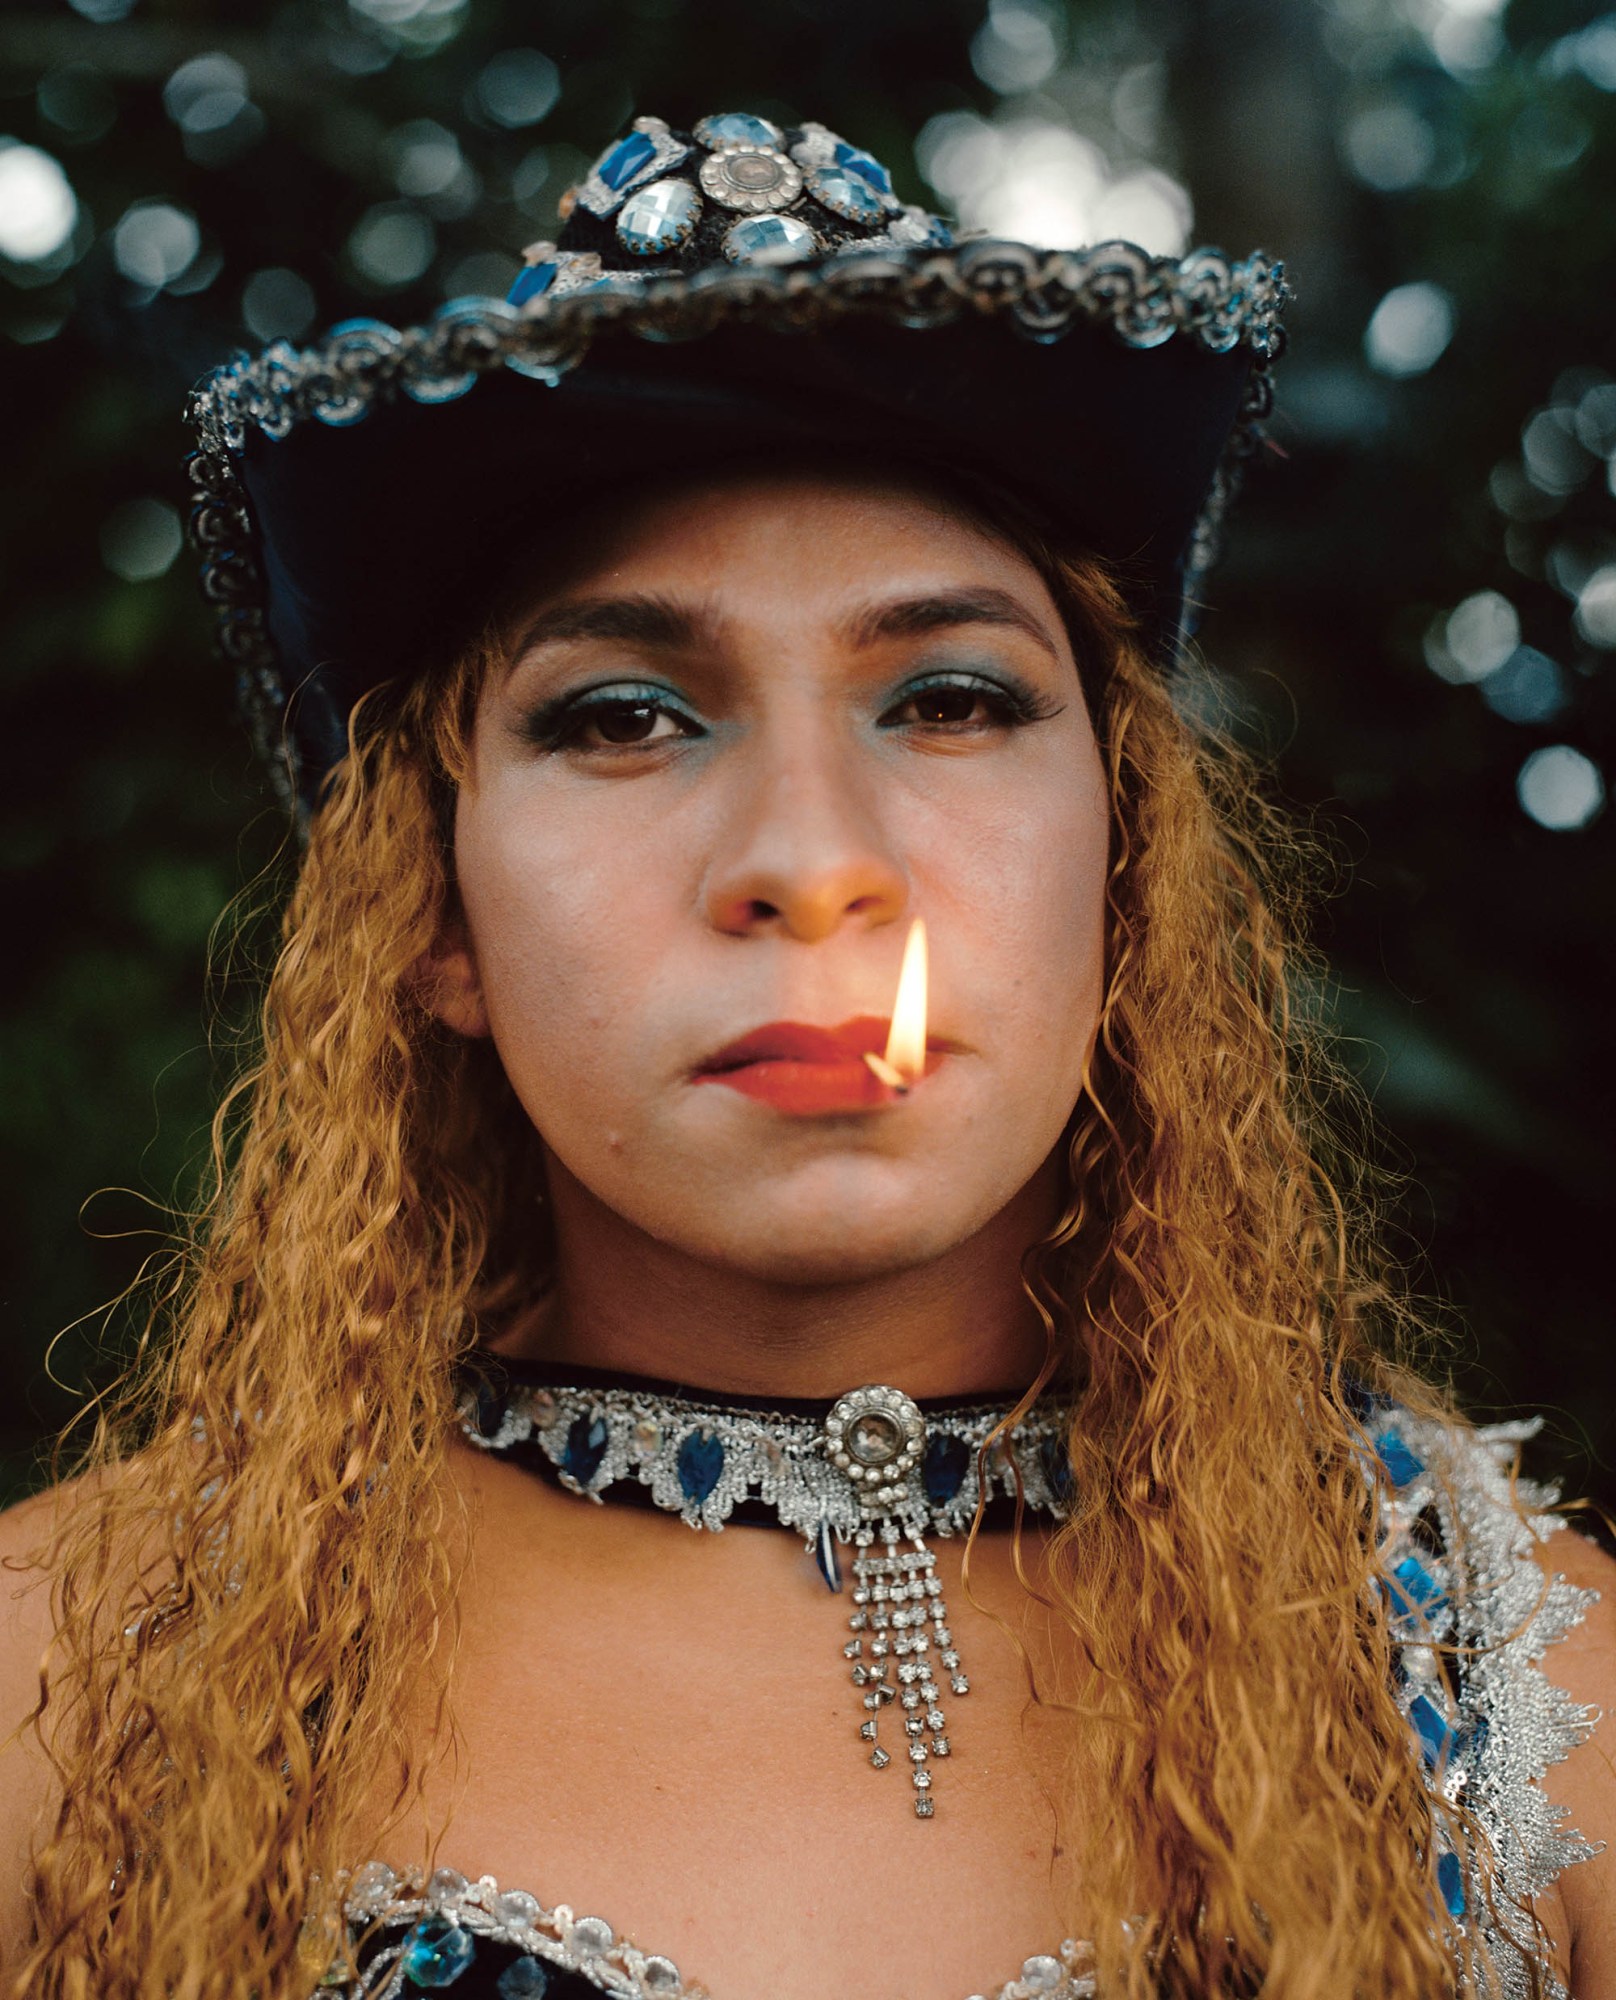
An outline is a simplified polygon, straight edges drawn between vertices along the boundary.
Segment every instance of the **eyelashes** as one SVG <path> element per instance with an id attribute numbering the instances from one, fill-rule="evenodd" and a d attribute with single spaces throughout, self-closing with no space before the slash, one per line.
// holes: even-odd
<path id="1" fill-rule="evenodd" d="M 652 684 L 616 683 L 559 697 L 532 710 L 519 725 L 521 737 L 540 751 L 606 755 L 639 752 L 706 737 L 710 732 L 668 688 Z M 1057 716 L 1066 705 L 1013 679 L 957 669 L 918 677 L 901 688 L 878 716 L 877 728 L 943 736 L 974 736 L 1022 727 Z"/>
<path id="2" fill-rule="evenodd" d="M 524 718 L 520 734 L 538 749 L 551 752 L 569 749 L 639 749 L 679 739 L 704 736 L 707 732 L 663 687 L 618 684 L 562 697 L 538 707 Z M 587 741 L 590 731 L 598 732 L 599 744 Z"/>
<path id="3" fill-rule="evenodd" d="M 903 709 L 915 711 L 911 724 L 941 728 L 967 728 L 984 726 L 973 722 L 971 711 L 980 706 L 988 722 L 1002 727 L 1021 727 L 1059 715 L 1065 704 L 1016 682 L 965 671 L 936 673 L 910 683 L 892 706 L 885 710 L 878 726 L 889 728 L 905 726 L 895 719 Z"/>

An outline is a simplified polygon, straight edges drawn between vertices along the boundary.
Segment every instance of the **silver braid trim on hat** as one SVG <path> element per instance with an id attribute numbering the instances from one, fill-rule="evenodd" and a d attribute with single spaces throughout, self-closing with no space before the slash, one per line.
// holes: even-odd
<path id="1" fill-rule="evenodd" d="M 1125 346 L 1148 351 L 1178 337 L 1221 354 L 1245 345 L 1253 358 L 1244 401 L 1194 536 L 1187 596 L 1214 558 L 1221 522 L 1272 403 L 1268 371 L 1283 349 L 1282 313 L 1291 293 L 1281 263 L 1260 252 L 1242 260 L 1200 248 L 1175 261 L 1118 241 L 1073 251 L 1042 251 L 1010 242 L 979 240 L 939 249 L 895 250 L 859 243 L 804 267 L 708 267 L 694 273 L 600 273 L 598 266 L 518 309 L 494 298 L 452 301 L 423 325 L 404 330 L 370 319 L 346 322 L 310 348 L 277 341 L 206 376 L 189 398 L 187 417 L 198 442 L 189 464 L 195 500 L 189 531 L 202 560 L 202 591 L 215 608 L 220 649 L 236 668 L 241 701 L 258 745 L 289 804 L 297 795 L 294 746 L 284 725 L 288 691 L 267 628 L 264 585 L 238 463 L 250 429 L 277 440 L 308 420 L 342 427 L 360 421 L 376 403 L 401 395 L 426 404 L 454 400 L 503 366 L 553 386 L 585 358 L 597 327 L 623 329 L 654 339 L 689 339 L 736 320 L 780 332 L 863 316 L 921 330 L 975 317 L 999 318 L 1024 338 L 1051 343 L 1081 324 L 1106 326 Z"/>

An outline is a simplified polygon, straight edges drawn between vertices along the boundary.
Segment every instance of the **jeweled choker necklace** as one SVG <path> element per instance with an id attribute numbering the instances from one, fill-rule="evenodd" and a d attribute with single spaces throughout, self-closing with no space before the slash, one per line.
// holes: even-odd
<path id="1" fill-rule="evenodd" d="M 912 1398 L 891 1386 L 862 1385 L 831 1401 L 782 1398 L 761 1402 L 613 1371 L 576 1367 L 554 1374 L 543 1365 L 480 1354 L 468 1370 L 460 1401 L 462 1430 L 471 1444 L 539 1472 L 566 1489 L 595 1502 L 628 1500 L 677 1514 L 691 1527 L 719 1531 L 729 1521 L 776 1524 L 802 1533 L 830 1592 L 844 1590 L 840 1544 L 853 1548 L 850 1633 L 841 1650 L 863 1704 L 857 1737 L 876 1771 L 895 1761 L 879 1737 L 886 1710 L 898 1710 L 916 1817 L 933 1818 L 933 1763 L 951 1754 L 946 1696 L 965 1697 L 970 1684 L 952 1633 L 929 1537 L 967 1533 L 981 1503 L 996 1510 L 1017 1493 L 1030 1510 L 1062 1518 L 1070 1505 L 1069 1409 L 1063 1397 L 1043 1396 L 1010 1428 L 1014 1397 L 968 1403 Z"/>

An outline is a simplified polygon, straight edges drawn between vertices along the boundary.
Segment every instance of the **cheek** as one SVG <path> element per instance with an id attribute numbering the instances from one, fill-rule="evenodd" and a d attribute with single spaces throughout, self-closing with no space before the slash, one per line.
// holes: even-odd
<path id="1" fill-rule="evenodd" d="M 463 795 L 456 828 L 457 875 L 494 1038 L 513 1083 L 537 1122 L 562 1111 L 565 1100 L 623 1089 L 646 1016 L 648 985 L 661 958 L 669 901 L 665 877 L 659 885 L 620 841 L 579 839 L 564 819 L 529 801 L 501 801 L 498 794 Z"/>
<path id="2" fill-rule="evenodd" d="M 1058 1095 L 1075 1091 L 1095 1030 L 1103 994 L 1106 890 L 1110 853 L 1110 810 L 1099 755 L 1090 739 L 1032 773 L 1014 795 L 991 803 L 978 815 L 938 828 L 937 851 L 948 856 L 947 872 L 925 887 L 926 898 L 951 911 L 945 921 L 966 944 L 960 972 L 973 992 L 973 1011 L 992 1014 L 998 1031 L 994 1037 L 1037 1095 L 1042 1077 Z"/>

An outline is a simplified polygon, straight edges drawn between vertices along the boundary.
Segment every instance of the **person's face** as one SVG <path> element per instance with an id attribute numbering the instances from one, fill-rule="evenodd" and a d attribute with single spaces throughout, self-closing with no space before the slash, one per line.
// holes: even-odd
<path id="1" fill-rule="evenodd" d="M 1108 814 L 1105 780 L 1066 630 L 1040 573 L 1013 547 L 909 486 L 796 475 L 733 478 L 639 504 L 594 532 L 560 577 L 537 578 L 515 622 L 515 663 L 482 691 L 455 820 L 455 869 L 466 922 L 459 995 L 444 1017 L 493 1037 L 505 1070 L 554 1161 L 601 1203 L 665 1245 L 769 1280 L 834 1283 L 916 1267 L 966 1242 L 1041 1174 L 1073 1110 L 1100 1008 Z M 864 1019 L 866 1047 L 881 1048 L 911 918 L 925 917 L 931 955 L 930 1073 L 899 1098 L 852 1061 L 808 1063 L 778 1023 L 833 1028 Z"/>

